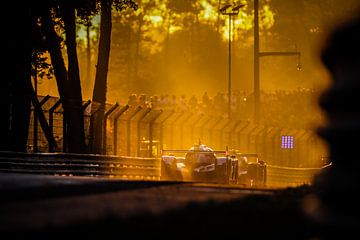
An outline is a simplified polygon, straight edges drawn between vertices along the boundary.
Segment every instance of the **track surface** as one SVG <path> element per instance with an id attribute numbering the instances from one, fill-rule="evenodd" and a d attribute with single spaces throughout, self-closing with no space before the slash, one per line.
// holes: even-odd
<path id="1" fill-rule="evenodd" d="M 0 212 L 0 231 L 5 232 L 14 232 L 32 230 L 40 230 L 50 227 L 64 227 L 75 224 L 113 217 L 124 219 L 126 218 L 147 215 L 159 215 L 172 210 L 181 209 L 192 203 L 203 203 L 210 202 L 219 203 L 239 199 L 250 194 L 272 194 L 272 190 L 248 189 L 242 189 L 238 187 L 210 184 L 165 182 L 125 181 L 109 179 L 78 177 L 63 177 L 23 174 L 10 174 L 0 173 L 0 180 L 1 203 Z"/>
<path id="2" fill-rule="evenodd" d="M 0 231 L 2 239 L 12 239 L 16 238 L 27 239 L 62 239 L 75 237 L 81 239 L 106 239 L 116 237 L 130 239 L 147 239 L 151 238 L 162 239 L 198 239 L 215 238 L 224 239 L 228 238 L 257 239 L 325 239 L 320 236 L 333 236 L 333 227 L 319 225 L 305 216 L 302 201 L 309 193 L 309 187 L 278 189 L 265 189 L 243 188 L 239 186 L 196 183 L 188 183 L 157 181 L 128 181 L 105 178 L 75 177 L 65 177 L 41 175 L 0 173 Z"/>

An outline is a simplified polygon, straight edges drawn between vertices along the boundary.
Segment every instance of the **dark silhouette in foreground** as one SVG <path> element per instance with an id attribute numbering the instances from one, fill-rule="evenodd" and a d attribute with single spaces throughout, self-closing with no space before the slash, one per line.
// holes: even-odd
<path id="1" fill-rule="evenodd" d="M 332 232 L 337 231 L 343 232 L 356 231 L 360 228 L 360 195 L 358 194 L 360 189 L 360 169 L 359 152 L 360 120 L 360 22 L 360 15 L 354 19 L 339 27 L 330 35 L 322 52 L 321 58 L 331 77 L 332 81 L 331 87 L 324 92 L 320 98 L 320 105 L 327 115 L 328 122 L 327 126 L 319 129 L 319 134 L 328 144 L 330 152 L 329 153 L 332 166 L 322 174 L 316 177 L 313 185 L 315 193 L 314 198 L 310 201 L 313 205 L 310 215 L 315 222 L 328 231 Z"/>

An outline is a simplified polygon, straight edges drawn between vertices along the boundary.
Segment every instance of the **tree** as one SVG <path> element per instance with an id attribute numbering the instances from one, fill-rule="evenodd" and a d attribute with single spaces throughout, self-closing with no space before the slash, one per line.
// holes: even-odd
<path id="1" fill-rule="evenodd" d="M 111 41 L 112 17 L 111 11 L 113 5 L 116 10 L 121 11 L 129 6 L 136 9 L 137 5 L 131 0 L 120 0 L 116 1 L 108 0 L 101 0 L 101 16 L 100 35 L 98 57 L 96 72 L 95 84 L 93 92 L 93 102 L 96 102 L 100 104 L 100 109 L 91 124 L 90 128 L 93 132 L 93 136 L 91 144 L 91 148 L 93 153 L 101 153 L 103 148 L 106 148 L 106 146 L 102 146 L 103 132 L 102 124 L 103 125 L 105 109 L 107 88 L 107 79 L 109 64 L 110 51 Z"/>
<path id="2" fill-rule="evenodd" d="M 68 145 L 63 147 L 71 152 L 85 152 L 85 141 L 84 118 L 82 106 L 82 96 L 78 61 L 76 49 L 76 26 L 75 7 L 73 2 L 65 1 L 63 7 L 63 16 L 65 28 L 66 37 L 66 41 L 68 61 L 68 79 L 69 83 L 68 87 L 69 95 L 66 100 L 68 101 L 65 115 L 66 121 L 66 134 L 67 140 Z"/>
<path id="3" fill-rule="evenodd" d="M 54 69 L 54 73 L 57 83 L 58 89 L 64 112 L 64 142 L 63 151 L 68 152 L 82 153 L 85 152 L 85 143 L 84 118 L 82 108 L 82 98 L 77 56 L 76 49 L 76 36 L 75 13 L 76 6 L 66 1 L 62 2 L 48 1 L 46 6 L 42 6 L 42 10 L 39 14 L 41 21 L 41 31 L 45 40 L 44 43 L 45 49 L 50 52 L 51 62 Z M 68 63 L 68 71 L 66 68 L 64 59 L 62 53 L 62 46 L 61 48 L 62 39 L 58 34 L 55 29 L 65 29 Z"/>
<path id="4" fill-rule="evenodd" d="M 111 1 L 105 0 L 101 0 L 101 17 L 100 34 L 99 47 L 98 58 L 97 62 L 95 83 L 93 93 L 93 102 L 100 103 L 100 109 L 94 119 L 94 122 L 91 122 L 91 126 L 90 128 L 93 132 L 93 136 L 91 144 L 91 148 L 93 153 L 101 153 L 102 147 L 102 127 L 104 115 L 106 100 L 107 77 L 110 51 L 111 37 L 111 30 L 112 26 L 111 19 Z"/>
<path id="5" fill-rule="evenodd" d="M 26 88 L 31 82 L 31 77 L 30 73 L 31 69 L 31 41 L 32 17 L 29 3 L 25 3 L 20 6 L 14 2 L 8 2 L 6 10 L 12 12 L 16 12 L 16 18 L 10 24 L 7 19 L 1 22 L 6 22 L 4 31 L 5 35 L 4 55 L 8 58 L 1 64 L 2 68 L 1 88 L 0 93 L 1 97 L 0 102 L 1 111 L 0 122 L 1 133 L 0 150 L 13 151 L 26 151 L 26 146 L 30 113 L 30 95 Z"/>

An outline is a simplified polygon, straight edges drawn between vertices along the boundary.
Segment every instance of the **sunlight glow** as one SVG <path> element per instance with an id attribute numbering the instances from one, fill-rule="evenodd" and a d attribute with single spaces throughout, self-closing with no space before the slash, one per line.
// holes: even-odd
<path id="1" fill-rule="evenodd" d="M 163 18 L 160 16 L 151 16 L 147 15 L 143 18 L 146 20 L 149 20 L 154 26 L 155 27 L 159 27 L 163 22 Z"/>
<path id="2" fill-rule="evenodd" d="M 142 9 L 141 7 L 133 13 L 137 17 L 143 19 L 145 23 L 141 28 L 145 36 L 152 40 L 152 44 L 145 44 L 145 48 L 149 49 L 153 53 L 160 51 L 163 47 L 163 43 L 167 38 L 167 34 L 172 35 L 184 29 L 184 20 L 188 18 L 193 19 L 192 21 L 199 21 L 200 24 L 205 24 L 214 29 L 218 29 L 223 41 L 229 41 L 229 25 L 228 16 L 222 15 L 219 12 L 219 0 L 200 0 L 192 5 L 194 12 L 180 12 L 182 13 L 175 12 L 168 8 L 169 1 L 163 1 L 155 0 L 157 7 L 145 7 L 147 6 L 151 6 L 152 2 L 147 0 L 141 0 Z M 244 32 L 249 31 L 253 28 L 253 15 L 254 11 L 249 9 L 249 5 L 245 5 L 245 7 L 241 8 L 237 16 L 233 16 L 232 23 L 232 42 L 241 39 L 244 44 L 249 41 L 245 36 Z M 260 29 L 263 30 L 270 29 L 275 23 L 274 13 L 268 4 L 266 4 L 259 10 L 260 18 Z M 136 24 L 132 24 L 133 28 L 137 29 Z"/>
<path id="3" fill-rule="evenodd" d="M 217 21 L 219 12 L 218 14 L 218 12 L 217 9 L 206 0 L 201 0 L 200 3 L 200 4 L 203 9 L 204 10 L 200 11 L 199 19 L 205 21 Z"/>
<path id="4" fill-rule="evenodd" d="M 246 7 L 243 9 L 241 9 L 238 15 L 233 17 L 232 22 L 232 40 L 237 40 L 240 38 L 244 31 L 250 31 L 253 27 L 254 11 L 250 14 L 246 14 Z M 266 30 L 271 28 L 275 23 L 275 14 L 271 9 L 269 5 L 265 5 L 260 11 L 260 21 L 259 25 L 261 30 Z M 224 18 L 226 17 L 224 24 L 221 28 L 222 39 L 225 41 L 229 40 L 229 22 L 227 19 L 228 16 L 221 16 Z"/>
<path id="5" fill-rule="evenodd" d="M 261 16 L 260 27 L 263 28 L 269 29 L 270 28 L 274 25 L 275 20 L 274 19 L 274 14 L 271 10 L 269 5 L 264 5 L 263 9 L 261 11 Z"/>

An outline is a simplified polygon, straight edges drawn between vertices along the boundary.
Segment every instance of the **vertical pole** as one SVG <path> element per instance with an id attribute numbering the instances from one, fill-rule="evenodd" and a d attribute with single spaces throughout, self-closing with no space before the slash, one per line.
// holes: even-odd
<path id="1" fill-rule="evenodd" d="M 160 111 L 149 123 L 149 148 L 148 157 L 158 157 L 159 153 L 158 152 L 158 148 L 156 151 L 156 155 L 154 155 L 152 150 L 153 148 L 153 139 L 154 141 L 153 131 L 154 123 L 158 117 L 162 114 L 162 110 L 160 110 Z"/>
<path id="2" fill-rule="evenodd" d="M 38 152 L 38 126 L 37 121 L 38 116 L 37 109 L 33 103 L 34 106 L 33 115 L 34 118 L 33 123 L 34 130 L 33 128 L 33 142 L 34 146 L 33 148 L 33 152 Z M 37 71 L 37 63 L 35 63 L 35 69 L 34 84 L 35 96 L 37 99 L 38 94 Z"/>
<path id="3" fill-rule="evenodd" d="M 228 88 L 228 117 L 230 120 L 231 116 L 231 27 L 232 29 L 231 22 L 231 14 L 229 14 L 229 65 Z"/>
<path id="4" fill-rule="evenodd" d="M 63 106 L 63 147 L 62 151 L 65 152 L 67 152 L 67 125 L 66 112 L 64 108 L 64 103 Z"/>
<path id="5" fill-rule="evenodd" d="M 254 117 L 255 123 L 259 123 L 260 113 L 260 86 L 259 59 L 259 0 L 254 0 Z"/>
<path id="6" fill-rule="evenodd" d="M 114 121 L 113 127 L 114 125 L 113 140 L 114 149 L 113 151 L 114 155 L 117 155 L 117 151 L 118 137 L 118 118 L 115 118 Z"/>
<path id="7" fill-rule="evenodd" d="M 130 131 L 131 125 L 131 118 L 127 119 L 127 137 L 126 135 L 127 143 L 127 156 L 130 156 L 131 146 L 130 147 L 131 143 L 131 133 L 130 135 L 131 131 L 130 133 L 131 129 Z"/>
<path id="8" fill-rule="evenodd" d="M 110 114 L 118 108 L 119 104 L 116 102 L 111 108 L 104 113 L 103 120 L 102 138 L 102 154 L 105 155 L 107 154 L 107 120 Z M 104 108 L 105 110 L 105 105 Z"/>
<path id="9" fill-rule="evenodd" d="M 50 108 L 49 113 L 49 130 L 50 134 L 53 138 L 54 135 L 53 124 L 53 116 L 54 112 L 59 105 L 61 104 L 61 100 L 60 99 Z M 49 141 L 49 152 L 54 152 L 56 149 L 56 142 L 54 141 Z"/>
<path id="10" fill-rule="evenodd" d="M 114 155 L 117 155 L 118 138 L 118 120 L 122 114 L 128 110 L 129 109 L 129 105 L 125 105 L 119 112 L 115 117 L 114 115 L 114 120 L 113 127 L 114 125 L 113 139 L 114 151 Z"/>
<path id="11" fill-rule="evenodd" d="M 87 60 L 86 79 L 87 83 L 90 83 L 91 67 L 91 47 L 90 30 L 90 25 L 91 25 L 90 21 L 89 21 L 86 26 L 87 48 L 86 50 L 87 54 Z"/>
<path id="12" fill-rule="evenodd" d="M 49 130 L 51 135 L 54 136 L 53 129 L 53 111 L 49 111 Z M 53 143 L 49 143 L 48 150 L 50 152 L 54 152 L 54 150 L 55 148 Z"/>
<path id="13" fill-rule="evenodd" d="M 153 123 L 154 121 L 157 117 L 155 119 L 151 121 L 150 120 L 149 127 L 149 142 L 148 157 L 154 157 L 153 154 L 152 147 L 153 149 Z"/>

